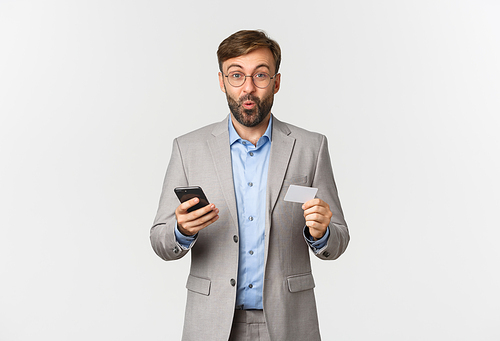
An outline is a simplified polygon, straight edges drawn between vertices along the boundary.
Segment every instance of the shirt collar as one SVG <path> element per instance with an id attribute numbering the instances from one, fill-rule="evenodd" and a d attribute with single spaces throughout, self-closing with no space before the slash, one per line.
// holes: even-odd
<path id="1" fill-rule="evenodd" d="M 229 135 L 229 139 L 230 145 L 239 140 L 243 140 L 236 131 L 232 123 L 232 115 L 229 115 L 228 125 Z M 272 124 L 273 116 L 271 113 L 267 129 L 263 135 L 259 140 L 257 144 L 257 148 L 265 142 L 266 141 L 262 139 L 266 136 L 267 140 L 272 141 Z"/>

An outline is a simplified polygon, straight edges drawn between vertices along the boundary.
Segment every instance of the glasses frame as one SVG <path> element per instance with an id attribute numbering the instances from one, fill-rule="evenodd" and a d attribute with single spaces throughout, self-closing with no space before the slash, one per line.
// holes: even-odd
<path id="1" fill-rule="evenodd" d="M 229 74 L 227 75 L 224 74 L 224 72 L 221 72 L 223 76 L 227 78 L 228 84 L 229 84 L 233 87 L 238 88 L 244 85 L 246 81 L 246 80 L 249 76 L 252 80 L 253 85 L 260 89 L 264 89 L 268 87 L 271 83 L 271 80 L 275 79 L 275 78 L 278 73 L 276 73 L 271 77 L 269 78 L 269 82 L 265 87 L 261 87 L 256 84 L 254 80 L 254 76 L 260 73 L 264 73 L 270 75 L 266 72 L 256 72 L 255 74 L 251 75 L 244 75 L 244 73 L 239 71 L 233 71 L 236 72 L 243 74 L 243 75 L 245 79 L 241 85 L 236 86 L 230 83 L 229 78 L 228 79 Z"/>

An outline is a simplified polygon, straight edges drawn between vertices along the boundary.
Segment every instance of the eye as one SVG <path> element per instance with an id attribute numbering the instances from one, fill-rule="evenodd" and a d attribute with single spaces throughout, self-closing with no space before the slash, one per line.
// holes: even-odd
<path id="1" fill-rule="evenodd" d="M 242 73 L 238 72 L 233 72 L 229 74 L 229 77 L 236 80 L 240 79 L 245 76 Z"/>
<path id="2" fill-rule="evenodd" d="M 266 73 L 258 73 L 254 75 L 254 78 L 260 80 L 265 80 L 270 76 Z"/>

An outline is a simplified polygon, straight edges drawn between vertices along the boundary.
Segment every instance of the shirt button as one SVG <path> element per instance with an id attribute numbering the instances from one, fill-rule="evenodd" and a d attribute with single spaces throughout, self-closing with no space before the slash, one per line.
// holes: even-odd
<path id="1" fill-rule="evenodd" d="M 231 279 L 230 282 L 231 286 L 233 286 L 234 287 L 236 283 L 235 279 Z"/>
<path id="2" fill-rule="evenodd" d="M 248 185 L 249 187 L 253 187 L 253 183 L 251 182 L 249 182 Z"/>
<path id="3" fill-rule="evenodd" d="M 254 253 L 251 249 L 249 252 L 250 255 L 253 255 Z"/>
<path id="4" fill-rule="evenodd" d="M 251 215 L 248 219 L 251 221 L 255 220 L 254 219 Z"/>
<path id="5" fill-rule="evenodd" d="M 236 235 L 233 236 L 233 240 L 236 244 L 238 241 L 238 236 Z"/>
<path id="6" fill-rule="evenodd" d="M 254 153 L 252 152 L 249 153 L 250 156 L 254 156 Z"/>
<path id="7" fill-rule="evenodd" d="M 249 288 L 253 288 L 253 285 L 251 284 L 249 284 Z"/>
<path id="8" fill-rule="evenodd" d="M 246 141 L 242 141 L 242 144 L 245 145 L 246 145 Z"/>

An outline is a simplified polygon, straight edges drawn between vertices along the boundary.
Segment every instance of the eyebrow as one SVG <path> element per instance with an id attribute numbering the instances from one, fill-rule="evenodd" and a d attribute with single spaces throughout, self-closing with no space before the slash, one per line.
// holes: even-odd
<path id="1" fill-rule="evenodd" d="M 240 65 L 235 63 L 232 64 L 230 64 L 227 69 L 229 71 L 230 68 L 235 67 L 242 69 L 244 68 Z M 258 64 L 260 65 L 256 66 L 254 70 L 256 70 L 262 67 L 264 67 L 268 69 L 270 72 L 270 67 L 266 64 L 262 63 L 264 64 Z"/>

